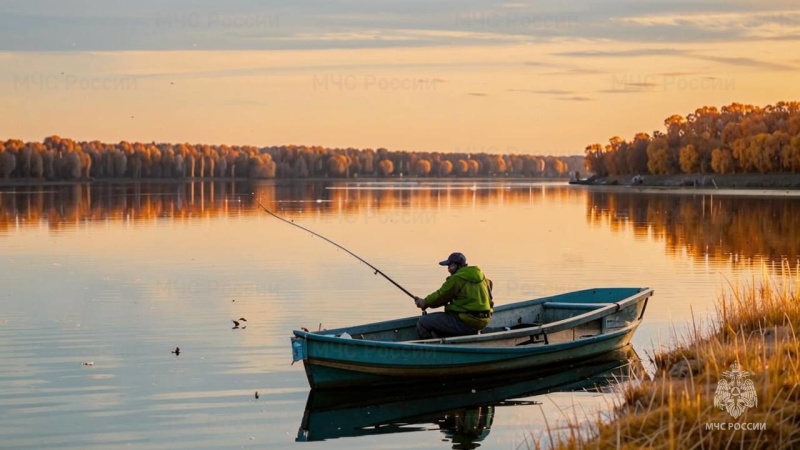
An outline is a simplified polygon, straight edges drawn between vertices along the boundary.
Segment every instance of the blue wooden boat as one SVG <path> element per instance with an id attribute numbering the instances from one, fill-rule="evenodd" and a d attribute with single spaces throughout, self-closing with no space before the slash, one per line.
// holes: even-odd
<path id="1" fill-rule="evenodd" d="M 457 376 L 484 376 L 522 369 L 531 369 L 599 355 L 620 348 L 628 343 L 643 317 L 649 297 L 654 293 L 651 288 L 595 288 L 497 306 L 489 326 L 476 335 L 420 340 L 416 332 L 417 316 L 350 327 L 312 332 L 296 329 L 291 340 L 294 361 L 303 361 L 310 386 L 315 389 L 403 383 Z"/>

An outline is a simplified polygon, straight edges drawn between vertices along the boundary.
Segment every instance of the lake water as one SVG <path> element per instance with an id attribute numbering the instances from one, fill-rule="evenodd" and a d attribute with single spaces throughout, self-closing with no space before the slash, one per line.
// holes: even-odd
<path id="1" fill-rule="evenodd" d="M 798 264 L 800 197 L 784 191 L 768 192 L 593 190 L 559 183 L 501 182 L 364 182 L 266 183 L 255 185 L 229 183 L 117 184 L 0 188 L 0 449 L 40 449 L 359 448 L 519 448 L 565 414 L 587 419 L 610 406 L 609 394 L 594 392 L 557 392 L 545 395 L 526 395 L 565 380 L 551 380 L 500 393 L 497 399 L 475 398 L 481 408 L 463 404 L 464 395 L 450 395 L 449 414 L 436 410 L 438 400 L 420 399 L 398 425 L 357 432 L 347 428 L 350 419 L 374 413 L 364 408 L 332 414 L 345 425 L 299 432 L 307 402 L 313 405 L 302 365 L 291 364 L 289 338 L 294 328 L 331 328 L 419 314 L 410 298 L 359 261 L 331 245 L 260 210 L 255 200 L 293 222 L 318 232 L 358 254 L 416 295 L 427 295 L 443 282 L 447 271 L 436 263 L 459 250 L 494 279 L 496 304 L 596 286 L 649 286 L 656 290 L 632 345 L 640 356 L 676 342 L 691 321 L 713 318 L 715 300 L 728 284 Z M 484 432 L 466 440 L 453 432 L 452 417 L 472 417 Z M 246 318 L 237 329 L 231 320 Z"/>

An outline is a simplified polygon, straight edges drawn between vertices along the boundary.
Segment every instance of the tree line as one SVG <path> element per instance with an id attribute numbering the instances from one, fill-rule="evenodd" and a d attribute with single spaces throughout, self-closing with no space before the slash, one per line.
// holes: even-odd
<path id="1" fill-rule="evenodd" d="M 652 136 L 643 132 L 637 133 L 629 142 L 618 136 L 613 136 L 605 146 L 597 143 L 585 147 L 586 169 L 599 176 L 641 174 L 673 175 L 678 174 L 697 174 L 760 173 L 779 172 L 800 173 L 800 102 L 781 102 L 763 107 L 734 103 L 720 108 L 704 106 L 685 116 L 675 114 L 664 120 L 665 131 L 654 131 Z"/>
<path id="2" fill-rule="evenodd" d="M 424 177 L 561 177 L 583 166 L 583 156 L 539 156 L 519 154 L 457 153 L 390 151 L 386 149 L 329 148 L 317 146 L 276 146 L 266 147 L 192 144 L 148 143 L 134 142 L 104 143 L 99 141 L 79 142 L 51 135 L 40 142 L 26 142 L 16 139 L 0 140 L 0 179 L 79 180 L 124 178 L 129 179 L 240 178 L 256 179 L 269 178 L 291 178 Z"/>

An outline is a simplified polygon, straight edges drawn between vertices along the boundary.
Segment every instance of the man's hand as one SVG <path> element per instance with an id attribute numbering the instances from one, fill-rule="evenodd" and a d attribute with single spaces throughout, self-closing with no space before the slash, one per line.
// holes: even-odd
<path id="1" fill-rule="evenodd" d="M 423 310 L 427 309 L 427 305 L 424 298 L 419 297 L 415 296 L 414 298 L 415 304 L 417 307 Z"/>

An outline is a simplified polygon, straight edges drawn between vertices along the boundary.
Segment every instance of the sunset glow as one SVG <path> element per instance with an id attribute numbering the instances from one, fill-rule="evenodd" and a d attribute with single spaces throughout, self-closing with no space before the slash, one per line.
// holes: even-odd
<path id="1" fill-rule="evenodd" d="M 340 11 L 302 12 L 299 6 L 256 10 L 236 0 L 225 7 L 210 4 L 183 11 L 143 2 L 141 11 L 95 11 L 91 16 L 56 5 L 51 9 L 10 2 L 0 8 L 0 20 L 29 24 L 40 33 L 14 33 L 16 26 L 0 32 L 0 98 L 5 106 L 0 112 L 2 137 L 36 141 L 53 134 L 78 140 L 182 142 L 268 146 L 288 144 L 451 152 L 523 153 L 565 155 L 582 153 L 585 146 L 619 135 L 627 139 L 640 131 L 663 130 L 663 120 L 673 114 L 687 114 L 704 105 L 719 106 L 735 102 L 764 105 L 799 97 L 797 45 L 800 13 L 778 0 L 762 4 L 753 12 L 744 4 L 699 3 L 689 12 L 665 2 L 648 2 L 631 9 L 617 1 L 594 2 L 583 11 L 518 2 L 471 9 L 451 1 L 435 6 L 412 3 L 382 10 L 344 1 Z"/>

